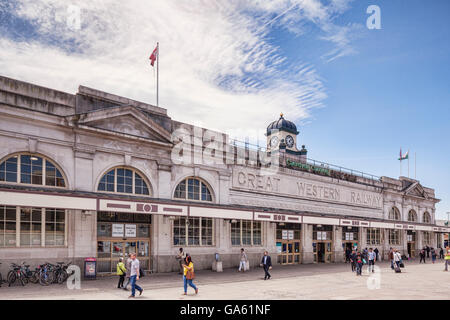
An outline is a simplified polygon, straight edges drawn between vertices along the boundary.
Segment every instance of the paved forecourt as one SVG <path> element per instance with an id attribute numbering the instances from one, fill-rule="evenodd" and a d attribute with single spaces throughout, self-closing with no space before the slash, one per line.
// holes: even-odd
<path id="1" fill-rule="evenodd" d="M 188 287 L 188 296 L 182 296 L 183 286 L 181 276 L 177 274 L 157 274 L 144 277 L 138 283 L 145 289 L 142 297 L 137 296 L 135 300 L 200 300 L 204 299 L 224 300 L 233 299 L 242 300 L 253 299 L 257 300 L 278 299 L 387 299 L 391 300 L 406 299 L 450 299 L 450 272 L 443 272 L 443 260 L 438 260 L 436 264 L 411 262 L 407 263 L 401 274 L 395 274 L 387 263 L 379 263 L 379 273 L 370 276 L 365 265 L 362 277 L 358 277 L 350 271 L 350 264 L 276 266 L 272 271 L 272 280 L 263 281 L 263 269 L 257 269 L 244 273 L 237 273 L 235 269 L 229 269 L 222 273 L 216 273 L 206 270 L 198 271 L 195 283 L 199 288 L 199 294 L 195 295 L 193 289 Z M 130 291 L 126 292 L 117 288 L 117 277 L 90 281 L 82 281 L 80 290 L 69 290 L 66 285 L 60 285 L 54 284 L 48 287 L 30 284 L 25 287 L 3 285 L 0 289 L 0 299 L 97 299 L 116 300 L 127 299 Z"/>

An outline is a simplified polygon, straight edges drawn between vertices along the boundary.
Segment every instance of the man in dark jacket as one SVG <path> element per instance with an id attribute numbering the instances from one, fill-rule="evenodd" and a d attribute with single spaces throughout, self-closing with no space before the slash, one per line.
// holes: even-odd
<path id="1" fill-rule="evenodd" d="M 376 261 L 379 261 L 379 251 L 376 247 L 374 250 L 374 251 L 376 255 Z"/>
<path id="2" fill-rule="evenodd" d="M 422 260 L 425 264 L 425 251 L 426 250 L 422 249 L 419 254 L 420 258 L 420 262 L 418 263 L 422 263 Z"/>
<path id="3" fill-rule="evenodd" d="M 357 255 L 355 250 L 354 249 L 350 255 L 350 259 L 352 272 L 354 272 L 356 269 L 356 263 Z"/>
<path id="4" fill-rule="evenodd" d="M 264 280 L 272 278 L 271 277 L 271 276 L 269 272 L 268 272 L 272 267 L 271 261 L 271 257 L 269 256 L 267 251 L 264 251 L 264 255 L 262 258 L 261 262 L 261 266 L 263 266 L 265 274 Z"/>
<path id="5" fill-rule="evenodd" d="M 427 258 L 429 258 L 430 252 L 430 248 L 427 244 L 426 248 Z"/>

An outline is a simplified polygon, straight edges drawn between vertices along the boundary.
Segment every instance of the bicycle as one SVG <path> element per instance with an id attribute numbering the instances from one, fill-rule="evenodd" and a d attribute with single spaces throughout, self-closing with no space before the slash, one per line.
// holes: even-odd
<path id="1" fill-rule="evenodd" d="M 54 282 L 54 278 L 55 274 L 53 271 L 55 266 L 47 262 L 42 265 L 40 265 L 38 269 L 39 277 L 39 283 L 44 286 L 47 286 Z"/>
<path id="2" fill-rule="evenodd" d="M 12 263 L 11 266 L 12 270 L 9 271 L 7 275 L 7 280 L 9 288 L 12 284 L 13 284 L 18 280 L 23 287 L 27 282 L 28 284 L 28 279 L 27 279 L 23 270 L 22 266 Z"/>

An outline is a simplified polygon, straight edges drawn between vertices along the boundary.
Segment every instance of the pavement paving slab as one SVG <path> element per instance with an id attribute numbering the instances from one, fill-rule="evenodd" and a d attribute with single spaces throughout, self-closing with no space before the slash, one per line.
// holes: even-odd
<path id="1" fill-rule="evenodd" d="M 195 294 L 193 289 L 188 287 L 188 295 L 184 296 L 182 277 L 177 273 L 151 274 L 141 278 L 138 283 L 144 290 L 144 295 L 135 297 L 135 300 L 363 300 L 401 300 L 405 299 L 422 300 L 450 300 L 450 272 L 443 272 L 443 262 L 438 260 L 436 264 L 421 264 L 409 261 L 400 274 L 395 274 L 388 263 L 377 263 L 377 272 L 368 274 L 366 266 L 361 277 L 351 272 L 350 264 L 320 264 L 276 266 L 271 271 L 272 279 L 263 281 L 264 272 L 260 267 L 240 274 L 234 269 L 226 269 L 221 273 L 205 270 L 197 270 L 194 282 L 199 289 L 199 295 Z M 101 277 L 94 280 L 82 280 L 80 289 L 68 289 L 66 284 L 45 286 L 29 284 L 24 287 L 15 285 L 10 287 L 4 284 L 0 288 L 0 300 L 127 300 L 130 293 L 117 288 L 118 277 Z"/>

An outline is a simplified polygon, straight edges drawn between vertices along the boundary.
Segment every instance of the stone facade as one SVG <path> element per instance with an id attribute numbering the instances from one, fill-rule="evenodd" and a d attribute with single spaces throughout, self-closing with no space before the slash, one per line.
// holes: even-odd
<path id="1" fill-rule="evenodd" d="M 384 177 L 377 179 L 358 177 L 348 180 L 282 167 L 274 174 L 261 174 L 261 168 L 246 161 L 228 164 L 202 160 L 188 164 L 174 162 L 172 156 L 175 145 L 173 133 L 182 128 L 192 135 L 196 129 L 203 136 L 206 130 L 172 120 L 164 109 L 115 95 L 80 86 L 79 91 L 74 95 L 6 78 L 0 76 L 0 164 L 12 155 L 29 154 L 45 157 L 57 165 L 65 180 L 65 188 L 25 185 L 0 180 L 0 205 L 25 207 L 36 206 L 66 209 L 64 247 L 0 247 L 0 261 L 4 262 L 1 272 L 5 272 L 9 261 L 37 263 L 45 261 L 71 260 L 81 266 L 85 257 L 97 257 L 97 230 L 98 212 L 103 200 L 154 203 L 166 203 L 178 206 L 188 214 L 213 218 L 213 244 L 208 246 L 185 246 L 185 250 L 194 258 L 197 268 L 210 269 L 215 253 L 219 253 L 225 268 L 238 266 L 241 245 L 233 246 L 231 242 L 231 222 L 240 219 L 261 221 L 261 245 L 245 246 L 252 267 L 259 265 L 262 252 L 267 249 L 276 262 L 277 250 L 276 235 L 279 221 L 273 220 L 276 212 L 287 218 L 297 216 L 302 224 L 300 238 L 302 263 L 314 263 L 313 241 L 313 225 L 333 225 L 332 261 L 338 262 L 343 260 L 342 231 L 343 221 L 365 221 L 381 228 L 384 240 L 379 249 L 385 257 L 390 247 L 395 247 L 403 252 L 407 251 L 406 227 L 393 224 L 411 225 L 416 234 L 416 249 L 424 245 L 437 246 L 435 232 L 445 232 L 447 228 L 435 225 L 435 205 L 439 200 L 435 198 L 434 190 L 420 185 L 419 181 L 402 177 L 395 179 Z M 153 215 L 150 230 L 150 269 L 155 272 L 177 271 L 178 263 L 174 258 L 179 246 L 174 244 L 174 215 L 159 212 Z M 150 196 L 110 194 L 97 190 L 104 174 L 116 167 L 132 168 L 144 178 L 150 190 Z M 212 196 L 211 209 L 200 209 L 205 204 L 198 201 L 179 201 L 173 197 L 178 184 L 188 177 L 200 178 L 209 188 Z M 393 246 L 387 241 L 390 230 L 401 227 L 401 245 Z M 222 143 L 223 150 L 229 148 L 227 134 L 207 131 Z M 366 227 L 360 227 L 359 247 L 366 247 Z M 389 212 L 395 206 L 400 212 L 400 221 L 390 221 Z M 417 221 L 408 223 L 408 213 L 412 209 L 419 216 Z M 433 232 L 430 243 L 424 243 L 422 232 Z M 430 213 L 431 221 L 423 223 L 424 212 Z M 203 150 L 193 147 L 193 159 Z M 281 151 L 278 159 L 284 159 Z M 217 155 L 208 160 L 217 160 Z M 18 193 L 23 197 L 12 197 Z"/>

